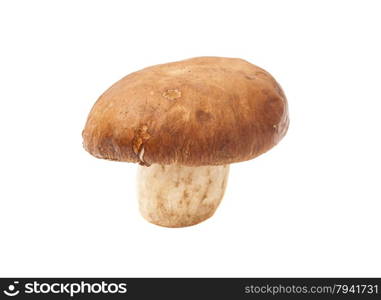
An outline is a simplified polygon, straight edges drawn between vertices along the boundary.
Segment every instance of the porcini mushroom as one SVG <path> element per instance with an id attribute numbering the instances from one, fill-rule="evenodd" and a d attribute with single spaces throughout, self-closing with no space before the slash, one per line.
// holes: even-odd
<path id="1" fill-rule="evenodd" d="M 132 162 L 139 163 L 138 182 L 139 207 L 142 214 L 149 222 L 166 227 L 182 227 L 196 224 L 212 216 L 223 197 L 228 177 L 229 164 L 254 158 L 270 149 L 279 142 L 286 133 L 289 122 L 286 98 L 280 86 L 268 72 L 242 59 L 215 57 L 199 57 L 181 61 L 153 66 L 130 74 L 117 82 L 102 94 L 91 110 L 83 132 L 84 148 L 95 157 L 117 161 Z"/>

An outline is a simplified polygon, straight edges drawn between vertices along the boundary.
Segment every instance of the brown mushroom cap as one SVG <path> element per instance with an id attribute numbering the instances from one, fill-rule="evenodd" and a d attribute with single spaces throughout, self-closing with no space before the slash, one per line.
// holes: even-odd
<path id="1" fill-rule="evenodd" d="M 267 151 L 280 141 L 287 131 L 289 122 L 286 98 L 280 86 L 268 72 L 242 59 L 215 57 L 200 57 L 176 62 L 152 66 L 128 75 L 111 86 L 96 102 L 89 115 L 83 134 L 84 146 L 87 151 L 96 157 L 118 161 L 135 162 L 148 165 L 153 163 L 164 164 L 174 163 L 191 166 L 228 164 L 251 159 Z"/>

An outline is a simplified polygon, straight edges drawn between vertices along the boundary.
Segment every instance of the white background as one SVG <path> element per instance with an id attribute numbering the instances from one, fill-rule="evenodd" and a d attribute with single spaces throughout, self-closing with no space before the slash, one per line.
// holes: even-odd
<path id="1" fill-rule="evenodd" d="M 0 5 L 0 144 L 0 276 L 381 276 L 380 112 L 381 108 L 381 20 L 380 1 L 192 1 L 2 1 Z M 291 124 L 287 136 L 277 147 L 257 159 L 232 166 L 226 195 L 214 217 L 199 225 L 181 229 L 168 229 L 149 224 L 139 215 L 135 186 L 136 165 L 95 159 L 83 150 L 81 133 L 89 110 L 99 95 L 114 82 L 129 73 L 150 65 L 206 55 L 243 58 L 268 70 L 283 86 L 289 101 Z"/>

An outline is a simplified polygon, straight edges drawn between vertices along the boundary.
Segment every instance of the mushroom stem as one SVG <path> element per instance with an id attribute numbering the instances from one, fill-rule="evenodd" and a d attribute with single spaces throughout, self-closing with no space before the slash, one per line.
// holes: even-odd
<path id="1" fill-rule="evenodd" d="M 164 165 L 154 164 L 149 167 L 139 166 L 138 175 L 138 191 L 140 212 L 146 220 L 157 225 L 168 227 L 182 227 L 194 225 L 203 221 L 212 216 L 217 208 L 223 197 L 226 187 L 229 169 L 229 165 L 192 167 L 179 165 Z"/>

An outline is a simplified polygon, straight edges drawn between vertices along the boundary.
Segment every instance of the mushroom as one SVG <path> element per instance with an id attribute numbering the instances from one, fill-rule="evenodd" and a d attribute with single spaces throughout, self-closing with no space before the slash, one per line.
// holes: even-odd
<path id="1" fill-rule="evenodd" d="M 230 164 L 252 159 L 265 152 L 278 143 L 286 133 L 289 122 L 286 98 L 280 86 L 268 72 L 242 59 L 215 57 L 198 57 L 181 61 L 152 66 L 130 74 L 118 81 L 102 94 L 93 107 L 88 117 L 83 133 L 84 148 L 95 157 L 116 161 L 139 163 L 138 178 L 138 192 L 140 212 L 151 223 L 167 227 L 183 227 L 200 223 L 213 215 L 225 192 Z"/>

